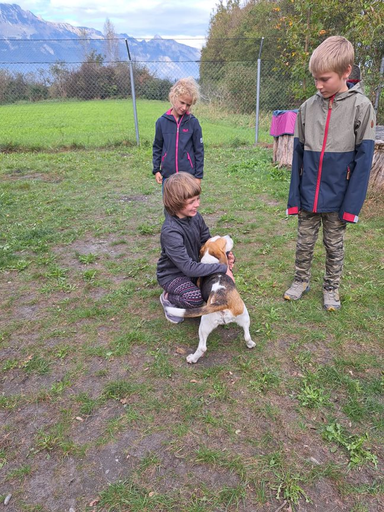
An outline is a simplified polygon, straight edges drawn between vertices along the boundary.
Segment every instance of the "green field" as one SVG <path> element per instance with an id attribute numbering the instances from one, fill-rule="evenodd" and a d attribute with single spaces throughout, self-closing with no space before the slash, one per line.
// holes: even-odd
<path id="1" fill-rule="evenodd" d="M 4 105 L 0 106 L 0 114 L 2 121 L 0 128 L 0 150 L 18 149 L 35 150 L 47 149 L 113 147 L 124 145 L 136 145 L 136 133 L 132 100 L 122 100 L 74 101 L 59 102 L 53 101 Z M 225 145 L 230 146 L 249 145 L 255 141 L 255 120 L 253 116 L 227 114 L 219 108 L 198 105 L 194 111 L 204 128 L 203 136 L 207 147 Z M 154 123 L 169 107 L 167 102 L 139 100 L 137 104 L 137 113 L 140 144 L 145 145 L 151 144 L 154 136 Z M 270 115 L 264 114 L 260 127 L 259 142 L 271 142 L 272 138 L 268 135 Z"/>
<path id="2" fill-rule="evenodd" d="M 1 107 L 2 127 L 10 121 L 7 152 L 0 153 L 0 504 L 12 494 L 7 510 L 25 512 L 159 512 L 235 512 L 318 511 L 377 512 L 382 509 L 384 486 L 383 404 L 384 202 L 371 191 L 356 226 L 347 226 L 344 276 L 341 288 L 342 309 L 334 314 L 323 311 L 321 287 L 325 254 L 320 242 L 316 246 L 310 292 L 300 302 L 288 303 L 281 297 L 292 279 L 296 236 L 296 219 L 285 216 L 290 171 L 272 166 L 270 148 L 252 145 L 253 129 L 236 125 L 222 113 L 211 124 L 199 113 L 207 143 L 201 210 L 213 234 L 231 234 L 235 241 L 235 281 L 251 315 L 251 333 L 257 347 L 247 350 L 241 329 L 234 324 L 219 327 L 209 336 L 207 354 L 195 365 L 188 365 L 185 357 L 197 347 L 199 319 L 192 319 L 176 326 L 166 321 L 159 300 L 160 291 L 155 274 L 163 212 L 160 189 L 151 174 L 151 129 L 166 104 L 141 104 L 142 136 L 148 141 L 139 147 L 118 142 L 115 148 L 111 134 L 119 115 L 95 113 L 91 123 L 90 104 L 60 104 L 61 115 L 68 114 L 64 135 L 52 141 L 54 105 L 22 105 L 29 128 L 19 135 L 21 121 L 13 120 L 8 107 Z M 111 126 L 97 141 L 94 134 L 98 119 L 107 125 Z M 76 145 L 88 148 L 59 151 L 58 147 Z M 37 121 L 45 110 L 46 132 Z M 29 119 L 35 113 L 36 125 Z"/>

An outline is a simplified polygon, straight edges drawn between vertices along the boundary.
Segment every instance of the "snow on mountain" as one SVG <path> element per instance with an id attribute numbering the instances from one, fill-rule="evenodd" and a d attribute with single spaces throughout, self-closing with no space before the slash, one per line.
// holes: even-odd
<path id="1" fill-rule="evenodd" d="M 49 67 L 53 62 L 62 61 L 72 67 L 78 65 L 83 61 L 86 54 L 93 50 L 107 58 L 106 51 L 106 44 L 102 32 L 92 28 L 82 27 L 75 27 L 67 23 L 60 23 L 48 22 L 15 4 L 0 3 L 0 68 L 20 72 L 26 72 Z M 198 61 L 200 57 L 200 50 L 169 39 L 164 39 L 156 35 L 153 39 L 140 41 L 125 34 L 117 34 L 118 42 L 118 54 L 120 60 L 127 61 L 127 54 L 125 40 L 128 40 L 131 57 L 133 60 L 144 64 L 160 78 L 169 78 L 174 79 L 190 75 L 198 77 Z"/>

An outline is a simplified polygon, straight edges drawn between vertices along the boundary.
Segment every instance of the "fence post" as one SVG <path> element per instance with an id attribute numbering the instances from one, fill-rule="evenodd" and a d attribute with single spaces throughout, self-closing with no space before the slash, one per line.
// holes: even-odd
<path id="1" fill-rule="evenodd" d="M 136 134 L 136 139 L 138 147 L 140 144 L 139 136 L 138 123 L 136 104 L 135 89 L 134 79 L 133 74 L 133 70 L 131 57 L 129 49 L 128 41 L 129 40 L 125 39 L 126 46 L 128 57 L 130 70 L 131 90 L 133 104 L 134 118 Z"/>
<path id="2" fill-rule="evenodd" d="M 255 136 L 255 144 L 259 143 L 258 142 L 259 120 L 259 110 L 260 88 L 260 75 L 261 59 L 261 55 L 264 38 L 262 36 L 260 44 L 259 55 L 257 63 L 257 80 L 256 101 L 256 115 Z"/>

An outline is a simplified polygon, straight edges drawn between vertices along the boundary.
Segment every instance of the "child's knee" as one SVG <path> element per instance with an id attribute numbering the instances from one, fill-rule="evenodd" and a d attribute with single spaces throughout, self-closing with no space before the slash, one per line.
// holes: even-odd
<path id="1" fill-rule="evenodd" d="M 200 290 L 197 291 L 192 293 L 185 294 L 183 297 L 183 301 L 188 305 L 186 307 L 190 308 L 194 308 L 201 307 L 204 303 L 203 299 L 201 295 Z"/>

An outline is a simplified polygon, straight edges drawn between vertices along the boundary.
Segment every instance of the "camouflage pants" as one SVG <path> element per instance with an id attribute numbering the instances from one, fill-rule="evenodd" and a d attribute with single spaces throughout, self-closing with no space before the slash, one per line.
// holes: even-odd
<path id="1" fill-rule="evenodd" d="M 321 223 L 323 227 L 323 242 L 326 251 L 325 272 L 323 284 L 324 287 L 338 288 L 339 286 L 343 268 L 344 256 L 344 237 L 346 229 L 346 222 L 339 219 L 338 212 L 324 213 L 316 213 L 301 211 L 298 216 L 298 236 L 296 249 L 295 270 L 295 280 L 299 280 L 309 282 L 311 274 L 311 267 L 315 244 L 317 240 Z"/>

